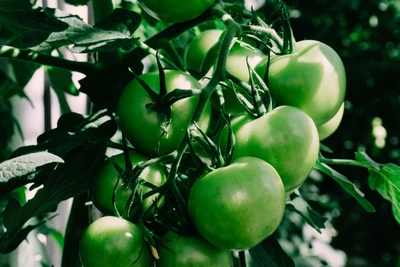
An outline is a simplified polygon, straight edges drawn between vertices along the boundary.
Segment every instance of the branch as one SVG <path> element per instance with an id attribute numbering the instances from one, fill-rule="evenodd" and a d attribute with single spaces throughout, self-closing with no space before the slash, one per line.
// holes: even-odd
<path id="1" fill-rule="evenodd" d="M 36 52 L 29 50 L 24 50 L 9 46 L 3 45 L 5 46 L 0 46 L 0 58 L 6 58 L 8 59 L 36 63 L 42 65 L 50 66 L 67 70 L 79 72 L 87 75 L 97 70 L 101 67 L 97 64 L 86 62 L 81 62 L 68 60 L 60 57 L 56 57 Z"/>

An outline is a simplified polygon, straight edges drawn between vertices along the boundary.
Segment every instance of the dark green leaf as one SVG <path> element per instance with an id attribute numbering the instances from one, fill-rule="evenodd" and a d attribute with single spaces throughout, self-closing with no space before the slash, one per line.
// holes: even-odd
<path id="1" fill-rule="evenodd" d="M 290 196 L 290 201 L 289 199 L 286 203 L 286 208 L 297 213 L 304 218 L 307 223 L 320 233 L 321 233 L 321 229 L 325 228 L 325 223 L 327 219 L 310 207 L 306 200 L 304 199 L 300 196 L 293 192 Z"/>
<path id="2" fill-rule="evenodd" d="M 279 243 L 274 237 L 270 236 L 255 247 L 248 251 L 249 255 L 247 262 L 249 267 L 293 267 L 295 266 L 293 261 L 282 248 Z"/>
<path id="3" fill-rule="evenodd" d="M 140 24 L 141 17 L 137 13 L 130 11 L 121 9 L 117 9 L 110 15 L 104 18 L 94 27 L 82 21 L 80 17 L 65 12 L 57 9 L 45 8 L 44 9 L 10 15 L 4 15 L 0 14 L 0 24 L 17 35 L 22 41 L 25 48 L 29 48 L 36 51 L 44 51 L 53 49 L 64 46 L 72 45 L 71 51 L 77 53 L 84 53 L 100 51 L 113 51 L 122 47 L 127 48 L 132 48 L 133 39 L 132 35 Z"/>
<path id="4" fill-rule="evenodd" d="M 14 72 L 15 78 L 18 84 L 22 88 L 26 86 L 27 84 L 31 79 L 33 75 L 40 67 L 40 65 L 38 64 L 28 62 L 16 61 L 9 61 L 9 63 L 12 67 Z"/>
<path id="5" fill-rule="evenodd" d="M 51 163 L 63 163 L 64 161 L 59 157 L 53 154 L 46 152 L 36 152 L 38 153 L 33 153 L 17 157 L 0 163 L 0 185 L 5 184 L 11 180 L 17 178 L 22 177 L 26 175 L 35 171 L 39 167 Z"/>
<path id="6" fill-rule="evenodd" d="M 30 0 L 1 0 L 0 3 L 0 12 L 13 12 L 17 11 L 28 10 L 32 9 L 34 1 Z"/>
<path id="7" fill-rule="evenodd" d="M 343 175 L 335 170 L 324 163 L 317 161 L 315 165 L 314 166 L 315 169 L 319 170 L 324 173 L 331 177 L 343 187 L 350 195 L 354 197 L 365 210 L 369 212 L 375 212 L 375 208 L 364 198 L 364 193 L 359 190 L 354 184 Z"/>
<path id="8" fill-rule="evenodd" d="M 65 163 L 58 166 L 54 171 L 50 173 L 43 185 L 43 188 L 39 189 L 33 198 L 27 202 L 24 206 L 20 206 L 18 202 L 14 201 L 10 201 L 4 212 L 4 226 L 8 229 L 0 238 L 0 253 L 3 253 L 11 248 L 15 248 L 18 242 L 23 241 L 20 237 L 20 232 L 24 231 L 23 227 L 30 218 L 38 216 L 42 216 L 50 212 L 54 212 L 60 202 L 80 194 L 88 189 L 91 177 L 93 177 L 99 166 L 104 160 L 105 145 L 91 145 L 87 144 L 76 148 L 68 152 L 64 158 Z"/>
<path id="9" fill-rule="evenodd" d="M 50 67 L 46 69 L 49 76 L 49 78 L 51 85 L 56 92 L 63 92 L 74 96 L 78 96 L 79 92 L 73 82 L 72 77 L 72 72 L 57 68 L 50 68 Z"/>
<path id="10" fill-rule="evenodd" d="M 22 155 L 34 151 L 39 151 L 46 150 L 63 158 L 66 153 L 75 148 L 90 143 L 94 144 L 99 143 L 104 143 L 115 134 L 117 127 L 115 120 L 107 111 L 103 110 L 86 118 L 85 118 L 79 126 L 71 124 L 66 126 L 65 121 L 66 122 L 65 116 L 68 118 L 72 118 L 70 113 L 64 115 L 58 120 L 64 122 L 61 124 L 65 127 L 52 129 L 41 134 L 37 139 L 38 145 L 21 147 L 14 151 L 14 156 Z M 75 116 L 76 122 L 74 123 L 78 124 L 80 119 Z M 76 127 L 72 132 L 70 127 Z"/>
<path id="11" fill-rule="evenodd" d="M 364 153 L 356 152 L 356 158 L 358 162 L 363 162 L 365 164 L 370 166 L 369 171 L 370 171 L 369 180 L 369 185 L 371 189 L 376 190 L 387 200 L 392 203 L 392 211 L 396 220 L 400 225 L 400 166 L 391 163 L 385 164 L 380 164 L 375 162 Z"/>
<path id="12" fill-rule="evenodd" d="M 0 100 L 3 99 L 7 99 L 15 95 L 19 95 L 23 94 L 23 87 L 16 83 L 11 79 L 3 72 L 0 69 Z"/>
<path id="13" fill-rule="evenodd" d="M 80 90 L 83 93 L 87 94 L 91 101 L 95 104 L 100 108 L 108 108 L 115 111 L 120 96 L 123 90 L 126 86 L 134 77 L 127 67 L 119 65 L 111 65 L 103 70 L 88 75 L 84 78 L 79 81 L 80 85 L 81 85 Z M 141 67 L 143 66 L 141 62 L 137 62 L 136 66 Z"/>
<path id="14" fill-rule="evenodd" d="M 0 253 L 7 253 L 11 252 L 17 248 L 21 242 L 23 242 L 31 231 L 45 223 L 48 220 L 42 220 L 42 221 L 34 225 L 29 225 L 21 229 L 16 233 L 15 232 L 15 237 L 11 240 L 9 242 L 7 246 L 2 250 L 0 250 Z M 16 200 L 12 200 L 8 203 L 14 208 L 20 208 L 19 204 Z M 3 236 L 0 238 L 0 242 L 3 237 Z M 7 234 L 3 235 L 7 237 Z M 10 217 L 10 215 L 7 216 Z"/>

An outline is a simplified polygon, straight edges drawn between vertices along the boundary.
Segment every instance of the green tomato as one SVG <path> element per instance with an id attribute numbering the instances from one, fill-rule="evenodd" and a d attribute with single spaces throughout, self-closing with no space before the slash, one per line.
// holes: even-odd
<path id="1" fill-rule="evenodd" d="M 289 106 L 282 106 L 276 108 L 260 117 L 255 119 L 246 113 L 236 117 L 232 120 L 231 124 L 236 143 L 233 154 L 233 159 L 247 156 L 260 158 L 271 164 L 278 172 L 283 182 L 286 191 L 290 191 L 302 184 L 308 176 L 317 159 L 319 148 L 319 141 L 317 129 L 312 119 L 304 112 L 297 108 Z M 228 135 L 228 129 L 226 126 L 221 134 L 220 143 L 222 151 L 226 151 L 226 147 Z"/>
<path id="2" fill-rule="evenodd" d="M 145 11 L 155 18 L 164 22 L 171 23 L 175 23 L 187 21 L 193 19 L 197 17 L 207 10 L 216 0 L 192 0 L 188 1 L 182 0 L 143 0 L 138 0 L 139 3 Z"/>
<path id="3" fill-rule="evenodd" d="M 164 131 L 161 127 L 158 113 L 147 106 L 153 102 L 149 95 L 138 81 L 135 79 L 127 85 L 120 98 L 117 112 L 122 130 L 128 140 L 138 151 L 151 156 L 164 155 L 174 151 L 183 140 L 199 100 L 199 95 L 189 97 L 179 100 L 171 105 L 171 122 L 168 128 Z M 188 74 L 174 70 L 165 70 L 166 89 L 167 93 L 177 89 L 200 89 L 201 87 L 198 81 L 193 77 Z M 144 73 L 140 77 L 154 92 L 159 93 L 160 89 L 159 72 Z M 200 119 L 197 123 L 205 133 L 208 129 L 211 118 L 211 104 L 207 102 Z"/>
<path id="4" fill-rule="evenodd" d="M 218 247 L 231 250 L 245 250 L 253 247 L 272 234 L 277 228 L 282 220 L 285 209 L 285 190 L 280 176 L 272 166 L 263 160 L 252 157 L 237 158 L 229 165 L 215 170 L 196 181 L 189 193 L 188 208 L 190 217 L 198 232 L 209 242 Z"/>
<path id="5" fill-rule="evenodd" d="M 277 105 L 290 105 L 301 109 L 307 113 L 314 121 L 317 126 L 326 122 L 336 114 L 344 100 L 346 88 L 346 78 L 344 66 L 338 54 L 331 48 L 325 44 L 312 40 L 301 41 L 296 43 L 295 52 L 291 54 L 280 56 L 276 56 L 271 59 L 268 76 L 270 93 Z M 255 70 L 263 78 L 268 61 L 267 58 L 258 64 Z"/>
<path id="6" fill-rule="evenodd" d="M 114 189 L 116 185 L 115 197 L 114 199 L 116 207 L 120 214 L 122 214 L 129 199 L 133 192 L 133 191 L 128 185 L 124 185 L 117 171 L 114 166 L 114 163 L 121 167 L 121 169 L 126 170 L 125 163 L 124 154 L 122 153 L 114 156 L 106 160 L 101 168 L 91 182 L 89 192 L 95 206 L 104 213 L 114 215 L 114 207 L 112 198 L 114 193 Z M 157 165 L 153 165 L 144 169 L 139 176 L 139 178 L 157 187 L 163 184 L 166 180 L 166 176 L 161 166 Z M 133 168 L 140 162 L 147 161 L 149 158 L 137 152 L 130 152 L 129 156 Z M 148 209 L 159 195 L 158 192 L 144 199 L 142 203 L 144 211 Z M 150 191 L 152 189 L 144 185 L 139 185 L 136 191 L 137 193 L 142 195 Z M 162 197 L 156 204 L 160 208 L 164 201 Z"/>
<path id="7" fill-rule="evenodd" d="M 226 249 L 220 249 L 211 244 L 198 235 L 188 236 L 180 236 L 170 230 L 164 236 L 161 242 L 165 246 L 159 246 L 158 250 L 159 258 L 157 262 L 157 267 L 168 267 L 172 266 L 179 267 L 230 267 L 231 265 L 230 251 Z"/>
<path id="8" fill-rule="evenodd" d="M 149 267 L 153 266 L 153 260 L 149 250 L 145 244 L 143 234 L 140 228 L 131 222 L 119 217 L 105 216 L 93 222 L 85 231 L 80 242 L 79 251 L 81 262 L 84 267 L 124 267 L 128 266 L 141 267 Z"/>
<path id="9" fill-rule="evenodd" d="M 214 29 L 209 29 L 211 30 L 206 30 L 200 33 L 200 34 L 193 38 L 188 47 L 185 54 L 185 60 L 187 68 L 198 71 L 198 72 L 202 71 L 202 67 L 204 60 L 211 49 L 217 43 L 221 36 L 224 30 Z"/>
<path id="10" fill-rule="evenodd" d="M 319 140 L 321 141 L 325 139 L 331 135 L 336 131 L 340 124 L 342 120 L 344 112 L 344 103 L 343 103 L 340 108 L 338 112 L 334 115 L 335 116 L 325 123 L 317 127 L 317 128 L 319 135 Z"/>
<path id="11" fill-rule="evenodd" d="M 215 29 L 211 29 L 202 32 L 191 41 L 186 52 L 185 59 L 187 67 L 194 70 L 205 73 L 216 63 L 218 53 L 216 53 L 216 44 L 220 38 L 224 30 Z M 266 56 L 262 51 L 254 47 L 242 38 L 236 38 L 232 46 L 229 51 L 226 64 L 227 71 L 241 80 L 247 82 L 249 79 L 249 71 L 247 65 L 247 61 L 250 67 L 254 69 Z M 223 93 L 225 101 L 225 113 L 235 115 L 244 110 L 232 90 L 224 89 Z M 235 86 L 235 89 L 242 94 L 245 92 L 239 86 Z M 219 100 L 214 98 L 213 101 L 217 102 Z"/>

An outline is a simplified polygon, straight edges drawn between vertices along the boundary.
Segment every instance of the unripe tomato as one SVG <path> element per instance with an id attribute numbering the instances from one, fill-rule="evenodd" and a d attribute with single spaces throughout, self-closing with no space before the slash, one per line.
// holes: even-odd
<path id="1" fill-rule="evenodd" d="M 344 66 L 338 54 L 330 47 L 318 41 L 310 40 L 296 42 L 295 52 L 291 54 L 271 58 L 268 76 L 270 93 L 277 105 L 290 105 L 301 109 L 307 113 L 314 121 L 317 126 L 326 122 L 336 114 L 344 100 L 346 88 L 346 78 Z M 268 60 L 267 58 L 258 64 L 255 70 L 262 78 L 266 70 Z"/>
<path id="2" fill-rule="evenodd" d="M 237 117 L 232 120 L 231 124 L 236 143 L 233 154 L 233 159 L 244 157 L 257 157 L 264 160 L 272 165 L 278 172 L 283 182 L 286 191 L 290 191 L 302 184 L 308 176 L 317 159 L 319 148 L 319 141 L 317 129 L 312 119 L 304 112 L 297 108 L 289 106 L 280 106 L 260 117 L 255 119 L 246 113 Z M 225 151 L 228 138 L 228 129 L 226 126 L 221 134 L 220 143 L 222 151 Z"/>
<path id="3" fill-rule="evenodd" d="M 183 22 L 192 19 L 196 18 L 209 8 L 216 0 L 192 0 L 188 1 L 180 0 L 138 0 L 139 4 L 142 6 L 145 11 L 155 18 L 162 21 L 169 23 L 174 23 Z"/>
<path id="4" fill-rule="evenodd" d="M 159 114 L 154 110 L 148 108 L 148 104 L 154 103 L 149 95 L 138 81 L 135 78 L 124 90 L 119 100 L 117 113 L 119 117 L 121 128 L 127 139 L 136 149 L 144 154 L 152 156 L 168 154 L 176 149 L 182 141 L 186 133 L 186 130 L 190 123 L 199 99 L 198 95 L 185 98 L 177 101 L 171 105 L 171 123 L 165 131 L 161 128 L 160 123 Z M 181 89 L 201 89 L 201 86 L 196 79 L 188 74 L 174 70 L 165 70 L 166 89 L 167 93 L 172 91 L 176 88 Z M 140 78 L 156 93 L 160 93 L 160 84 L 158 72 L 152 72 L 141 75 Z M 199 127 L 206 133 L 211 119 L 211 106 L 208 101 L 198 122 Z"/>
<path id="5" fill-rule="evenodd" d="M 189 193 L 188 208 L 190 217 L 198 232 L 209 242 L 218 247 L 231 250 L 244 250 L 252 248 L 274 232 L 281 222 L 285 209 L 285 193 L 282 181 L 276 170 L 268 163 L 258 158 L 250 157 L 236 158 L 230 165 L 215 170 L 196 181 Z"/>
<path id="6" fill-rule="evenodd" d="M 215 46 L 224 31 L 217 29 L 211 29 L 202 32 L 191 41 L 186 52 L 185 59 L 188 68 L 205 73 L 216 63 L 218 54 L 215 50 Z M 249 79 L 249 71 L 247 66 L 247 62 L 249 63 L 250 67 L 254 69 L 259 62 L 263 60 L 266 56 L 262 51 L 252 46 L 246 42 L 237 38 L 229 51 L 226 64 L 227 71 L 241 80 L 247 82 Z M 235 115 L 244 110 L 237 99 L 233 91 L 224 88 L 223 92 L 225 100 L 225 113 Z M 243 93 L 243 89 L 236 85 L 236 90 Z"/>
<path id="7" fill-rule="evenodd" d="M 158 248 L 159 259 L 157 262 L 157 267 L 185 266 L 202 267 L 230 267 L 231 265 L 230 251 L 226 249 L 221 249 L 211 244 L 198 235 L 188 236 L 180 236 L 173 232 L 170 231 L 166 233 L 161 241 L 163 245 Z"/>
<path id="8" fill-rule="evenodd" d="M 153 266 L 153 260 L 149 250 L 144 242 L 143 234 L 140 228 L 136 225 L 122 218 L 110 216 L 105 216 L 93 222 L 85 231 L 82 237 L 79 248 L 79 254 L 83 267 L 125 267 L 129 266 L 136 267 L 149 267 Z"/>
<path id="9" fill-rule="evenodd" d="M 343 103 L 338 111 L 334 116 L 334 117 L 330 119 L 330 120 L 319 126 L 317 128 L 319 135 L 319 140 L 321 141 L 332 135 L 337 129 L 339 126 L 342 120 L 344 112 L 344 103 Z"/>
<path id="10" fill-rule="evenodd" d="M 101 168 L 91 182 L 89 191 L 94 204 L 99 210 L 106 214 L 114 215 L 114 207 L 112 199 L 116 183 L 118 182 L 115 193 L 115 205 L 120 214 L 122 214 L 129 199 L 133 191 L 128 185 L 124 185 L 117 171 L 114 166 L 114 163 L 121 167 L 121 169 L 126 170 L 125 163 L 124 154 L 120 153 L 106 160 Z M 166 181 L 166 176 L 161 166 L 157 165 L 153 165 L 144 169 L 139 176 L 139 178 L 158 187 Z M 129 156 L 133 168 L 140 162 L 147 161 L 149 158 L 137 152 L 130 152 Z M 159 194 L 157 193 L 147 198 L 143 199 L 143 211 L 147 210 L 152 204 Z M 136 192 L 143 195 L 151 190 L 151 188 L 144 185 L 139 185 Z M 164 200 L 160 199 L 157 203 L 158 208 L 162 205 Z"/>
<path id="11" fill-rule="evenodd" d="M 202 71 L 202 66 L 207 54 L 218 41 L 224 31 L 217 29 L 210 29 L 202 32 L 200 34 L 193 38 L 188 47 L 185 54 L 185 60 L 187 68 L 198 71 Z"/>

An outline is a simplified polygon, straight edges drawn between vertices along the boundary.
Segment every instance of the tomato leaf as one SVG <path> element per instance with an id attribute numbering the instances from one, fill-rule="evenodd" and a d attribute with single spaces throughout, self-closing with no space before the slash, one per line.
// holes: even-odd
<path id="1" fill-rule="evenodd" d="M 1 1 L 0 2 L 0 12 L 10 12 L 24 10 L 28 10 L 32 9 L 34 1 L 30 0 L 3 0 Z"/>
<path id="2" fill-rule="evenodd" d="M 8 192 L 10 192 L 18 187 L 28 183 L 32 181 L 35 176 L 30 174 L 34 173 L 39 167 L 46 165 L 50 163 L 64 163 L 63 159 L 53 154 L 46 152 L 37 152 L 29 154 L 10 159 L 1 163 L 0 164 L 0 198 L 4 196 Z"/>
<path id="3" fill-rule="evenodd" d="M 63 158 L 66 153 L 73 149 L 82 145 L 88 144 L 103 143 L 114 135 L 117 129 L 116 123 L 113 117 L 106 110 L 102 110 L 85 118 L 75 113 L 68 113 L 60 117 L 58 123 L 58 127 L 47 131 L 40 135 L 37 139 L 37 145 L 21 147 L 14 151 L 13 155 L 17 156 L 33 152 L 46 150 Z"/>
<path id="4" fill-rule="evenodd" d="M 322 163 L 318 160 L 314 166 L 314 168 L 326 174 L 331 177 L 343 187 L 350 195 L 354 197 L 365 210 L 369 212 L 375 212 L 375 209 L 370 202 L 367 201 L 364 197 L 364 193 L 359 190 L 351 181 L 347 179 L 347 177 L 340 173 L 335 170 L 326 164 Z"/>
<path id="5" fill-rule="evenodd" d="M 279 243 L 274 237 L 270 236 L 263 241 L 258 245 L 248 251 L 247 264 L 250 267 L 295 267 L 294 262 L 286 252 L 282 248 Z"/>
<path id="6" fill-rule="evenodd" d="M 93 27 L 83 22 L 81 18 L 76 15 L 70 14 L 61 10 L 50 8 L 45 8 L 24 12 L 13 13 L 12 15 L 4 14 L 0 14 L 0 24 L 21 38 L 22 44 L 22 48 L 29 48 L 36 51 L 45 51 L 65 46 L 72 45 L 71 51 L 75 53 L 84 53 L 100 51 L 113 51 L 119 48 L 132 49 L 132 35 L 140 24 L 141 18 L 139 14 L 131 11 L 121 9 L 117 9 L 110 15 L 104 18 Z"/>
<path id="7" fill-rule="evenodd" d="M 400 225 L 400 166 L 396 165 L 392 163 L 384 164 L 379 164 L 375 162 L 364 153 L 359 152 L 355 154 L 358 162 L 365 162 L 363 163 L 372 167 L 368 167 L 370 174 L 368 179 L 370 188 L 379 192 L 382 197 L 391 202 L 392 206 L 392 210 L 395 218 Z"/>
<path id="8" fill-rule="evenodd" d="M 55 211 L 59 203 L 62 201 L 75 196 L 83 192 L 88 189 L 90 178 L 94 176 L 95 172 L 104 159 L 105 146 L 97 144 L 92 145 L 86 144 L 68 152 L 64 159 L 65 163 L 57 166 L 54 171 L 50 172 L 41 189 L 38 190 L 34 197 L 22 206 L 16 201 L 10 200 L 3 213 L 4 217 L 4 226 L 7 230 L 0 238 L 0 254 L 12 250 L 19 244 L 34 226 L 24 226 L 30 218 L 38 216 L 43 216 L 50 212 Z"/>
<path id="9" fill-rule="evenodd" d="M 293 192 L 290 196 L 290 201 L 289 199 L 286 203 L 286 208 L 297 213 L 304 218 L 307 223 L 320 233 L 321 233 L 321 229 L 325 228 L 325 222 L 328 220 L 317 212 L 308 205 L 307 201 L 300 196 Z"/>

